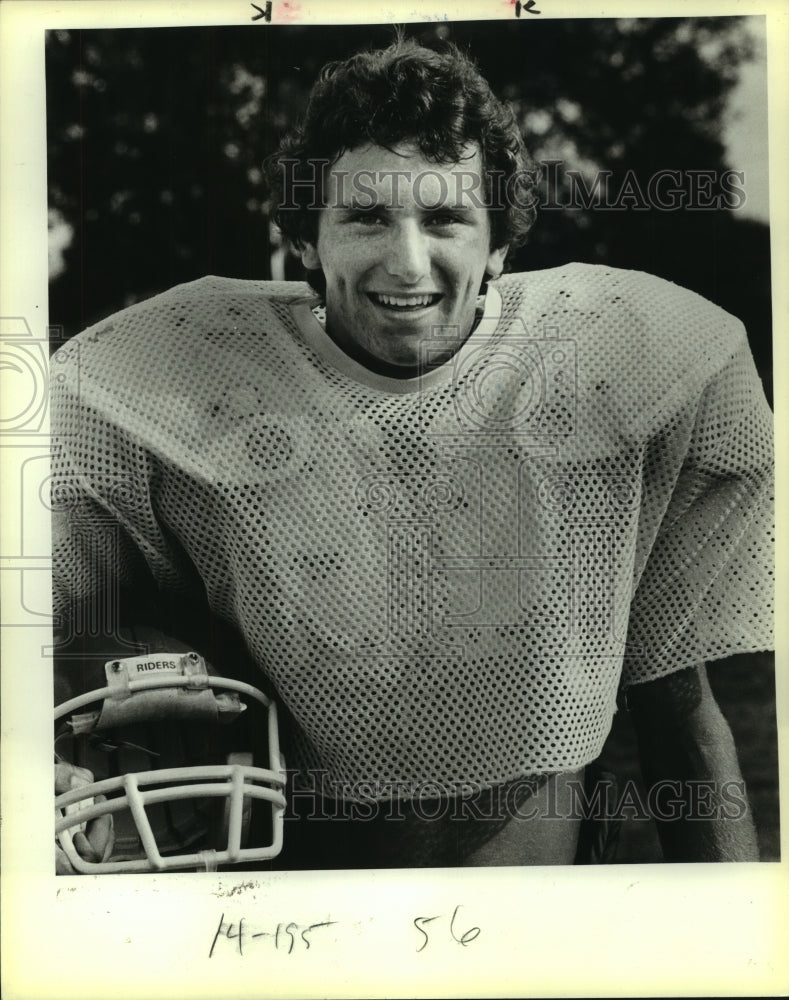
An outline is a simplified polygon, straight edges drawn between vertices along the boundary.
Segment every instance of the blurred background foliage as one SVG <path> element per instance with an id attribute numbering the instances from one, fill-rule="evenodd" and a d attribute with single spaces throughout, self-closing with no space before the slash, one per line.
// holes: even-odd
<path id="1" fill-rule="evenodd" d="M 247 278 L 300 277 L 300 265 L 272 230 L 261 164 L 282 133 L 303 111 L 309 90 L 322 64 L 366 46 L 390 42 L 392 26 L 262 26 L 52 31 L 47 38 L 48 164 L 50 203 L 50 322 L 69 336 L 113 311 L 179 283 L 210 273 Z M 579 169 L 589 184 L 599 169 L 612 170 L 611 187 L 615 192 L 631 170 L 643 189 L 657 170 L 712 171 L 718 178 L 727 168 L 724 124 L 728 98 L 755 46 L 745 18 L 522 20 L 409 24 L 405 31 L 428 43 L 449 39 L 470 50 L 497 93 L 514 105 L 532 155 L 539 161 L 560 160 L 558 189 L 545 194 L 563 206 L 570 201 L 564 169 Z M 695 211 L 637 207 L 637 193 L 621 211 L 546 206 L 528 244 L 512 259 L 513 270 L 544 268 L 575 260 L 646 270 L 692 288 L 743 319 L 769 393 L 771 340 L 769 233 L 766 224 L 729 208 Z"/>

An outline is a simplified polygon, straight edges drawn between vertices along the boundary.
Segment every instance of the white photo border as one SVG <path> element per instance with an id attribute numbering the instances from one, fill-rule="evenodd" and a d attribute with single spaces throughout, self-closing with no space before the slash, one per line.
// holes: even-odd
<path id="1" fill-rule="evenodd" d="M 8 1000 L 115 998 L 244 998 L 306 996 L 500 996 L 771 995 L 789 990 L 789 823 L 782 824 L 782 863 L 759 864 L 313 873 L 297 872 L 73 878 L 52 875 L 51 743 L 51 662 L 40 651 L 50 642 L 48 617 L 31 611 L 29 626 L 4 628 L 2 639 L 3 996 Z M 44 38 L 46 29 L 248 23 L 255 10 L 244 0 L 195 0 L 189 3 L 8 0 L 0 6 L 2 170 L 0 318 L 41 341 L 47 330 L 47 219 Z M 609 0 L 593 7 L 559 0 L 539 0 L 544 17 L 763 15 L 767 16 L 776 410 L 780 441 L 786 441 L 785 392 L 789 308 L 787 158 L 789 9 L 779 0 L 758 0 L 743 11 L 741 3 Z M 48 607 L 48 512 L 25 510 L 25 536 L 17 537 L 16 517 L 26 502 L 20 490 L 23 465 L 47 455 L 46 423 L 31 437 L 2 441 L 2 578 L 4 609 Z M 281 17 L 313 24 L 514 17 L 514 4 L 501 0 L 426 5 L 418 0 L 391 0 L 372 11 L 370 2 L 322 3 L 275 0 L 270 31 Z M 787 631 L 779 614 L 776 676 L 780 754 L 789 761 Z M 783 517 L 779 518 L 778 608 L 787 607 Z M 779 511 L 786 511 L 786 463 L 778 470 Z M 431 917 L 429 946 L 420 949 L 419 917 Z M 307 949 L 300 929 L 325 922 L 310 935 Z M 278 925 L 290 949 L 272 937 Z"/>

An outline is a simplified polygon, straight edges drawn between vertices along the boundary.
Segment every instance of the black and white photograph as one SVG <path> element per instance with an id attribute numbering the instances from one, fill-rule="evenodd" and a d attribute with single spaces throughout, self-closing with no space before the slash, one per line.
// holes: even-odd
<path id="1" fill-rule="evenodd" d="M 279 0 L 258 4 L 128 5 L 115 14 L 79 2 L 36 15 L 31 130 L 4 165 L 3 256 L 3 464 L 4 736 L 17 764 L 4 767 L 4 817 L 18 808 L 19 760 L 35 775 L 35 823 L 15 819 L 4 921 L 21 948 L 35 920 L 58 967 L 71 967 L 82 934 L 98 933 L 119 996 L 751 995 L 789 988 L 789 968 L 778 944 L 787 916 L 778 762 L 785 679 L 776 660 L 775 401 L 780 399 L 781 233 L 771 175 L 782 138 L 772 59 L 788 18 L 777 6 L 700 4 L 670 16 L 651 3 L 580 12 L 552 2 L 458 4 L 455 13 L 415 7 L 317 11 Z M 81 982 L 6 962 L 7 996 L 106 996 L 96 969 Z M 25 123 L 24 101 L 6 101 L 3 125 Z M 26 729 L 8 726 L 9 705 L 27 704 Z M 27 249 L 9 246 L 24 224 L 37 226 Z M 39 147 L 29 191 L 20 165 Z M 519 964 L 523 947 L 539 949 L 542 961 Z M 14 299 L 14 274 L 29 281 Z"/>

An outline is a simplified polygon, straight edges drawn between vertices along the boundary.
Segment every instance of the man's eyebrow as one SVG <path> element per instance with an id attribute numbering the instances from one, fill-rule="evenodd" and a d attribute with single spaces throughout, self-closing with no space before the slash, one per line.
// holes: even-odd
<path id="1" fill-rule="evenodd" d="M 360 211 L 379 211 L 388 207 L 382 199 L 374 200 L 367 196 L 362 196 L 360 199 L 352 196 L 346 200 L 338 201 L 333 206 L 340 210 L 357 212 Z"/>
<path id="2" fill-rule="evenodd" d="M 330 206 L 342 212 L 351 213 L 367 212 L 374 213 L 388 212 L 403 208 L 403 204 L 398 204 L 387 197 L 382 196 L 373 201 L 367 194 L 356 197 L 351 195 L 346 199 L 337 201 Z M 420 206 L 420 210 L 426 215 L 433 215 L 450 213 L 467 216 L 474 214 L 474 205 L 449 200 L 435 205 L 424 204 Z"/>
<path id="3" fill-rule="evenodd" d="M 456 202 L 447 201 L 447 202 L 431 206 L 426 206 L 422 209 L 425 213 L 430 215 L 451 213 L 461 215 L 472 215 L 474 211 L 474 206 L 467 204 L 459 204 Z"/>

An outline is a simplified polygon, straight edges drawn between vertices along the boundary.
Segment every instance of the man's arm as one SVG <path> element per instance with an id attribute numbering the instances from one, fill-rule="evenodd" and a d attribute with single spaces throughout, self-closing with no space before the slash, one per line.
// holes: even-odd
<path id="1" fill-rule="evenodd" d="M 757 861 L 759 857 L 755 830 L 749 810 L 733 737 L 711 691 L 704 664 L 650 682 L 634 685 L 627 689 L 627 700 L 636 733 L 644 779 L 648 789 L 653 789 L 653 801 L 665 804 L 656 820 L 665 859 L 672 862 L 709 861 Z M 667 783 L 658 796 L 657 787 L 662 781 Z"/>

